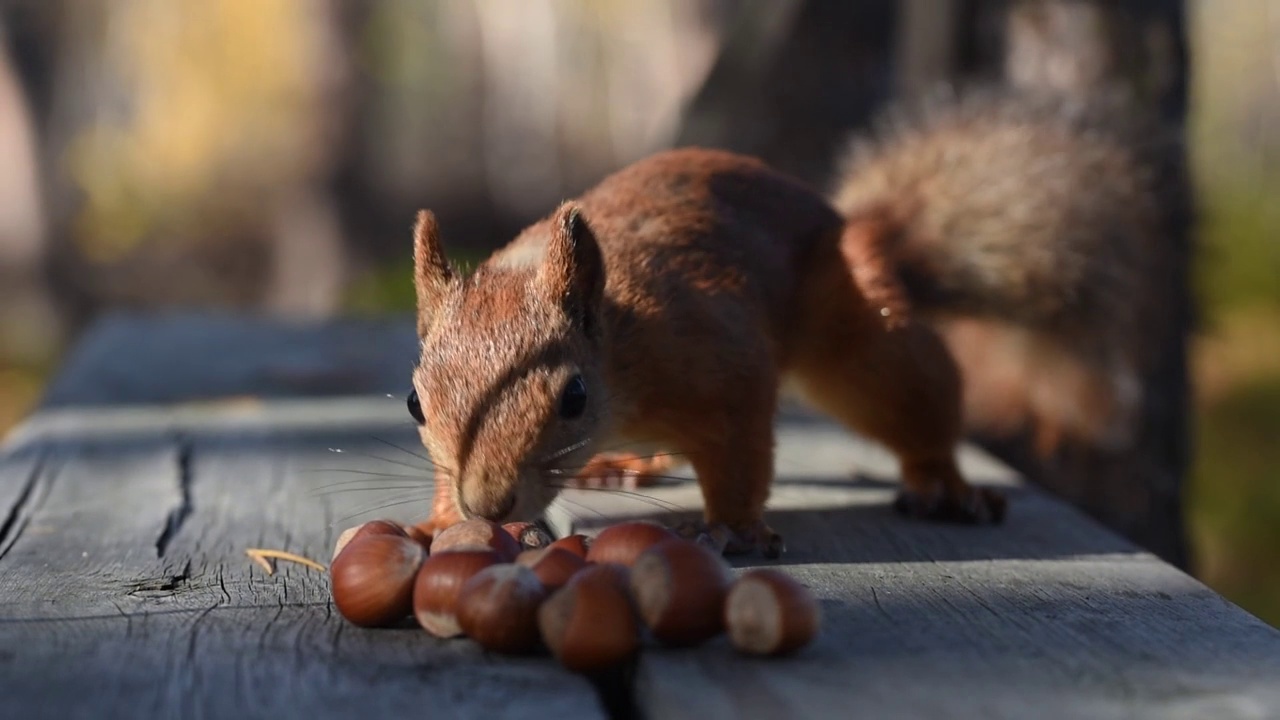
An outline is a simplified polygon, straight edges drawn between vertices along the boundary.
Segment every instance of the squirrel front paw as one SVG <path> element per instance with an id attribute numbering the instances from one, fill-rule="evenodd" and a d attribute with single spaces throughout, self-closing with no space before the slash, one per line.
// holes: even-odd
<path id="1" fill-rule="evenodd" d="M 632 490 L 653 485 L 657 479 L 656 474 L 661 472 L 670 464 L 661 457 L 648 457 L 630 453 L 607 453 L 594 456 L 576 475 L 566 481 L 565 488 Z"/>
<path id="2" fill-rule="evenodd" d="M 949 493 L 941 488 L 935 493 L 922 493 L 909 490 L 901 490 L 894 501 L 894 509 L 900 514 L 913 518 L 934 521 L 968 524 L 999 524 L 1003 521 L 1006 510 L 1007 501 L 1002 493 L 995 489 L 965 485 L 963 494 Z"/>
<path id="3" fill-rule="evenodd" d="M 785 549 L 785 543 L 782 536 L 761 521 L 740 525 L 732 525 L 720 522 L 706 522 L 696 521 L 681 524 L 674 529 L 677 534 L 705 545 L 723 555 L 745 555 L 759 550 L 766 559 L 777 559 Z"/>

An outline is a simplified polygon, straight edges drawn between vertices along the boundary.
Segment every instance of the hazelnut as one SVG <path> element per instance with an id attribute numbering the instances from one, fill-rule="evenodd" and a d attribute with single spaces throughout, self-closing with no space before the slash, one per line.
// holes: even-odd
<path id="1" fill-rule="evenodd" d="M 795 651 L 810 642 L 817 633 L 821 623 L 820 608 L 809 590 L 785 573 L 768 568 L 749 571 L 741 576 L 730 588 L 725 604 L 725 622 L 731 644 L 740 652 L 757 655 L 784 655 Z"/>
<path id="2" fill-rule="evenodd" d="M 373 520 L 343 531 L 337 539 L 332 558 L 336 558 L 341 551 L 354 539 L 371 534 L 378 534 L 407 537 L 405 529 L 397 523 L 387 520 Z"/>
<path id="3" fill-rule="evenodd" d="M 569 551 L 585 559 L 587 555 L 590 544 L 590 540 L 587 536 L 580 534 L 574 534 L 554 541 L 549 547 L 561 548 Z"/>
<path id="4" fill-rule="evenodd" d="M 343 552 L 333 560 L 330 569 L 333 599 L 340 613 L 350 621 L 360 626 L 371 627 L 389 625 L 407 616 L 413 609 L 414 579 L 426 556 L 426 551 L 418 544 L 403 536 L 371 532 L 348 543 Z"/>
<path id="5" fill-rule="evenodd" d="M 454 524 L 435 535 L 430 547 L 431 554 L 464 550 L 489 550 L 498 554 L 501 562 L 511 562 L 521 550 L 520 544 L 498 524 L 488 520 L 476 518 Z"/>
<path id="6" fill-rule="evenodd" d="M 724 630 L 724 601 L 733 577 L 728 566 L 720 556 L 693 541 L 674 539 L 656 544 L 641 554 L 632 567 L 630 575 L 630 589 L 640 615 L 656 640 L 671 646 L 687 646 L 705 642 Z"/>
<path id="7" fill-rule="evenodd" d="M 565 585 L 570 578 L 586 566 L 586 561 L 581 557 L 564 548 L 552 546 L 546 548 L 524 551 L 516 560 L 517 564 L 529 567 L 548 590 L 555 590 Z"/>
<path id="8" fill-rule="evenodd" d="M 541 526 L 530 522 L 513 522 L 502 525 L 503 529 L 519 543 L 523 549 L 532 549 L 543 548 L 551 544 L 553 539 Z"/>
<path id="9" fill-rule="evenodd" d="M 678 537 L 674 532 L 660 525 L 650 522 L 637 521 L 617 524 L 603 529 L 591 543 L 586 556 L 587 562 L 600 563 L 614 563 L 630 567 L 641 554 L 650 547 L 660 542 Z"/>
<path id="10" fill-rule="evenodd" d="M 430 549 L 433 539 L 432 535 L 417 525 L 405 526 L 405 532 L 407 536 L 420 544 L 426 549 Z"/>
<path id="11" fill-rule="evenodd" d="M 537 647 L 539 639 L 537 620 L 538 608 L 549 592 L 530 568 L 519 565 L 500 564 L 486 567 L 466 581 L 458 595 L 456 614 L 458 624 L 464 633 L 488 650 L 512 654 L 529 652 Z"/>
<path id="12" fill-rule="evenodd" d="M 454 637 L 462 634 L 456 615 L 458 597 L 465 582 L 484 569 L 500 562 L 499 556 L 491 550 L 457 550 L 430 555 L 419 570 L 412 591 L 412 606 L 415 617 L 421 626 L 433 635 L 443 638 Z"/>
<path id="13" fill-rule="evenodd" d="M 601 670 L 620 664 L 632 657 L 640 645 L 639 627 L 627 588 L 627 570 L 618 565 L 591 565 L 578 573 L 563 587 L 552 594 L 538 609 L 538 627 L 543 640 L 556 658 L 567 669 L 583 673 Z"/>

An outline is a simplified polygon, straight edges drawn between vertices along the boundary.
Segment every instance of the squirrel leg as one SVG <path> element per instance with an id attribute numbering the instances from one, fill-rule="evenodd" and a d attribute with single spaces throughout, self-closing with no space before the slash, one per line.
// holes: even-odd
<path id="1" fill-rule="evenodd" d="M 632 490 L 654 485 L 662 476 L 680 463 L 678 454 L 666 452 L 653 455 L 619 452 L 597 454 L 571 479 L 566 482 L 565 488 L 594 488 Z"/>
<path id="2" fill-rule="evenodd" d="M 696 539 L 727 555 L 746 554 L 758 550 L 767 558 L 777 558 L 784 550 L 784 538 L 765 524 L 763 515 L 774 473 L 773 400 L 764 406 L 721 419 L 719 426 L 739 426 L 721 438 L 701 443 L 687 450 L 687 455 L 696 475 L 704 500 L 704 520 L 700 523 L 689 523 L 676 529 L 679 534 Z"/>
<path id="3" fill-rule="evenodd" d="M 802 336 L 808 339 L 792 360 L 791 369 L 810 400 L 817 407 L 863 435 L 880 442 L 897 455 L 902 471 L 903 489 L 894 505 L 897 510 L 912 517 L 949 522 L 998 523 L 1004 518 L 1005 498 L 996 490 L 974 487 L 962 478 L 955 460 L 955 449 L 962 435 L 961 383 L 956 364 L 936 333 L 921 323 L 909 322 L 892 331 L 868 317 L 869 307 L 860 314 L 828 301 L 823 322 Z"/>
<path id="4" fill-rule="evenodd" d="M 427 519 L 415 525 L 417 529 L 429 536 L 433 537 L 441 531 L 463 520 L 454 495 L 454 489 L 451 482 L 442 482 L 437 480 L 434 489 L 431 514 Z"/>

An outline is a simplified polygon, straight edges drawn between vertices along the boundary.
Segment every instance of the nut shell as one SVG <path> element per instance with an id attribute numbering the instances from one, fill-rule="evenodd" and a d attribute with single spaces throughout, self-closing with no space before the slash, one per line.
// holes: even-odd
<path id="1" fill-rule="evenodd" d="M 643 552 L 659 542 L 678 538 L 674 532 L 653 522 L 636 521 L 617 524 L 602 530 L 591 543 L 586 556 L 587 562 L 600 563 L 614 563 L 630 567 Z"/>
<path id="2" fill-rule="evenodd" d="M 630 577 L 630 588 L 639 614 L 656 640 L 671 646 L 689 646 L 705 642 L 724 630 L 724 602 L 733 577 L 729 567 L 720 556 L 697 543 L 682 539 L 659 542 L 641 554 L 632 567 Z"/>
<path id="3" fill-rule="evenodd" d="M 552 546 L 546 548 L 526 551 L 517 558 L 516 563 L 530 568 L 548 590 L 556 590 L 568 583 L 571 577 L 586 567 L 586 562 L 583 558 L 564 548 Z"/>
<path id="4" fill-rule="evenodd" d="M 332 563 L 330 569 L 333 599 L 339 612 L 352 623 L 367 627 L 385 626 L 397 622 L 411 613 L 413 608 L 414 579 L 426 556 L 426 550 L 405 536 L 371 533 L 352 540 Z"/>
<path id="5" fill-rule="evenodd" d="M 475 518 L 457 523 L 439 532 L 434 538 L 429 550 L 433 554 L 463 550 L 489 550 L 497 553 L 502 562 L 511 562 L 521 551 L 521 546 L 503 527 L 489 520 Z"/>
<path id="6" fill-rule="evenodd" d="M 491 550 L 458 550 L 429 555 L 417 574 L 412 593 L 412 606 L 414 615 L 420 625 L 430 634 L 443 638 L 455 637 L 463 633 L 456 615 L 458 598 L 466 582 L 481 571 L 500 562 L 499 556 Z"/>
<path id="7" fill-rule="evenodd" d="M 513 522 L 502 525 L 503 529 L 517 541 L 523 550 L 544 548 L 550 545 L 554 539 L 540 526 L 535 523 L 527 522 Z"/>
<path id="8" fill-rule="evenodd" d="M 511 654 L 527 653 L 535 649 L 539 641 L 537 618 L 538 608 L 549 592 L 532 570 L 525 566 L 510 564 L 490 565 L 473 576 L 464 584 L 458 597 L 456 614 L 459 625 L 463 632 L 488 650 Z"/>
<path id="9" fill-rule="evenodd" d="M 730 588 L 725 604 L 725 622 L 731 644 L 739 651 L 748 654 L 774 656 L 792 653 L 809 643 L 816 636 L 821 624 L 820 608 L 810 591 L 786 573 L 768 568 L 753 570 L 743 574 Z"/>
<path id="10" fill-rule="evenodd" d="M 538 610 L 538 624 L 541 637 L 558 661 L 569 670 L 585 673 L 607 669 L 628 661 L 640 647 L 639 624 L 627 590 L 626 569 L 615 565 L 594 565 L 586 568 L 574 576 L 569 583 L 551 595 Z"/>
<path id="11" fill-rule="evenodd" d="M 372 534 L 379 534 L 406 537 L 407 533 L 404 527 L 393 521 L 387 520 L 373 520 L 343 531 L 336 540 L 332 558 L 336 558 L 351 541 L 357 538 Z"/>
<path id="12" fill-rule="evenodd" d="M 587 536 L 580 534 L 573 534 L 555 541 L 548 547 L 554 547 L 567 550 L 585 559 L 589 550 L 590 540 Z"/>

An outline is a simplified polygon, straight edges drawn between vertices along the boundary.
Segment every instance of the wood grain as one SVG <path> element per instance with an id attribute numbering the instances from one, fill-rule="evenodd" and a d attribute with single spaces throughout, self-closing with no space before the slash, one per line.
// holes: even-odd
<path id="1" fill-rule="evenodd" d="M 816 717 L 1185 718 L 1280 717 L 1280 634 L 1196 581 L 1039 490 L 1024 485 L 984 454 L 967 447 L 961 455 L 965 473 L 977 481 L 1005 486 L 1012 499 L 1008 521 L 1001 527 L 961 527 L 918 523 L 895 516 L 889 508 L 894 489 L 892 460 L 881 450 L 811 418 L 795 417 L 783 422 L 778 447 L 779 478 L 770 503 L 769 523 L 787 539 L 788 552 L 774 564 L 750 558 L 734 562 L 739 569 L 771 564 L 795 576 L 818 596 L 826 619 L 819 640 L 792 659 L 764 660 L 736 656 L 723 638 L 692 652 L 654 649 L 642 655 L 637 674 L 636 702 L 644 716 L 668 718 Z M 550 514 L 560 532 L 591 531 L 618 518 L 653 516 L 660 505 L 695 516 L 699 497 L 693 483 L 671 483 L 650 493 L 656 501 L 600 492 L 569 492 Z"/>
<path id="2" fill-rule="evenodd" d="M 8 503 L 35 468 L 34 484 L 19 512 L 24 522 L 0 564 L 0 717 L 227 717 L 322 718 L 384 713 L 394 717 L 600 717 L 604 713 L 592 685 L 543 659 L 496 659 L 468 641 L 439 642 L 415 627 L 369 631 L 350 625 L 333 612 L 327 575 L 285 562 L 269 577 L 243 554 L 248 546 L 284 549 L 327 563 L 334 539 L 343 528 L 377 516 L 410 519 L 425 512 L 428 491 L 424 463 L 366 435 L 324 436 L 256 431 L 251 433 L 167 434 L 149 440 L 59 443 L 8 454 L 0 465 L 0 501 Z M 341 519 L 364 507 L 402 499 L 411 494 L 420 501 Z M 365 476 L 365 472 L 413 475 L 409 478 Z M 322 485 L 356 482 L 325 491 Z"/>

